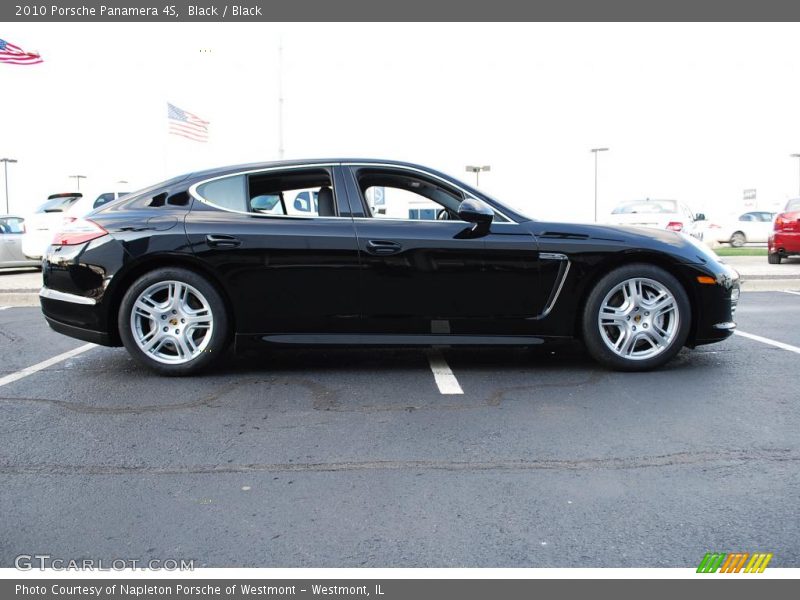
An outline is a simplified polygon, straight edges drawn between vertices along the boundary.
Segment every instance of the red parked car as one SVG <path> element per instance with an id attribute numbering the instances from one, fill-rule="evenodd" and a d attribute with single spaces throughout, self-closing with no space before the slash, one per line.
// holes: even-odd
<path id="1" fill-rule="evenodd" d="M 800 255 L 800 198 L 789 200 L 783 212 L 777 215 L 772 232 L 768 239 L 768 263 L 773 264 L 779 264 L 783 258 L 792 255 Z"/>

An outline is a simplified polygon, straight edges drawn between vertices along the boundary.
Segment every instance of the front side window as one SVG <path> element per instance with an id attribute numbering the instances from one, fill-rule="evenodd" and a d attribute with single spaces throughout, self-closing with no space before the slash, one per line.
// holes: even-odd
<path id="1" fill-rule="evenodd" d="M 363 200 L 371 217 L 378 218 L 409 220 L 458 220 L 457 210 L 464 196 L 458 191 L 433 180 L 400 170 L 364 168 L 358 171 L 357 179 Z"/>

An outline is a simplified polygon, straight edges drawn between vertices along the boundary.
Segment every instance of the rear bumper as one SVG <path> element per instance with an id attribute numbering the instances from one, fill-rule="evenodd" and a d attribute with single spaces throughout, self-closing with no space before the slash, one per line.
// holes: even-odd
<path id="1" fill-rule="evenodd" d="M 768 239 L 768 251 L 770 254 L 779 253 L 785 256 L 796 254 L 800 254 L 800 233 L 789 233 L 773 232 Z"/>
<path id="2" fill-rule="evenodd" d="M 48 324 L 54 331 L 74 338 L 101 345 L 108 346 L 113 346 L 117 345 L 107 332 L 97 331 L 76 326 L 58 321 L 46 315 L 44 316 Z"/>

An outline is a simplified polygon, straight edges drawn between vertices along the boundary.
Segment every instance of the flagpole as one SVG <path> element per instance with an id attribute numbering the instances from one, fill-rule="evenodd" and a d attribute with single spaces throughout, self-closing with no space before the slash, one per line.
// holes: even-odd
<path id="1" fill-rule="evenodd" d="M 169 149 L 171 141 L 170 139 L 169 124 L 169 120 L 167 118 L 165 130 L 164 128 L 165 139 L 163 147 L 163 152 L 162 156 L 163 160 L 162 167 L 163 173 L 163 177 L 166 179 L 170 177 L 169 168 Z M 169 106 L 169 102 L 167 101 L 167 105 Z M 169 109 L 168 110 L 169 115 Z"/>
<path id="2" fill-rule="evenodd" d="M 284 102 L 283 93 L 283 54 L 282 37 L 279 38 L 278 59 L 278 105 L 279 119 L 278 144 L 279 142 L 278 151 L 279 159 L 283 161 L 284 155 L 284 141 L 283 106 Z"/>

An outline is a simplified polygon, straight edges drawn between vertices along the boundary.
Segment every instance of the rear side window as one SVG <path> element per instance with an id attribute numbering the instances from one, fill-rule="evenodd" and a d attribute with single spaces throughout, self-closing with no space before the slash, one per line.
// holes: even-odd
<path id="1" fill-rule="evenodd" d="M 207 203 L 223 209 L 264 215 L 287 216 L 329 217 L 336 215 L 335 198 L 331 173 L 325 168 L 308 168 L 235 175 L 214 180 L 201 184 L 197 188 L 197 195 Z"/>
<path id="2" fill-rule="evenodd" d="M 231 210 L 243 212 L 248 210 L 247 203 L 248 205 L 246 175 L 237 175 L 208 182 L 198 186 L 197 191 L 198 195 L 211 204 L 221 208 Z"/>
<path id="3" fill-rule="evenodd" d="M 333 188 L 331 177 L 326 168 L 310 168 L 252 174 L 249 179 L 249 191 L 250 197 L 249 210 L 254 213 L 291 216 L 335 216 L 335 208 Z"/>

